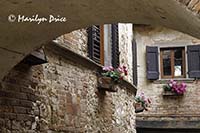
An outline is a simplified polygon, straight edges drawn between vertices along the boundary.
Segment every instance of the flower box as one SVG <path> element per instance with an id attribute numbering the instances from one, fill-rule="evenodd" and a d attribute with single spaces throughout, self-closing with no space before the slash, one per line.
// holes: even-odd
<path id="1" fill-rule="evenodd" d="M 112 92 L 116 92 L 117 90 L 116 86 L 115 88 L 116 82 L 114 82 L 112 78 L 108 77 L 99 77 L 98 80 L 98 89 L 99 89 Z"/>
<path id="2" fill-rule="evenodd" d="M 115 92 L 117 91 L 117 87 L 115 85 L 121 81 L 119 80 L 123 80 L 123 76 L 126 76 L 127 74 L 127 70 L 125 66 L 120 67 L 120 65 L 118 68 L 114 68 L 111 66 L 107 66 L 109 67 L 103 67 L 103 72 L 101 73 L 101 77 L 98 78 L 98 89 L 100 89 L 106 91 Z"/>
<path id="3" fill-rule="evenodd" d="M 148 106 L 149 108 L 151 104 L 151 100 L 144 95 L 144 93 L 140 93 L 142 94 L 136 96 L 135 99 L 135 105 L 134 103 L 135 109 L 135 113 L 139 113 L 145 111 L 143 110 L 148 111 Z"/>
<path id="4" fill-rule="evenodd" d="M 174 92 L 170 91 L 164 91 L 162 95 L 165 96 L 183 96 L 183 94 L 178 94 Z"/>
<path id="5" fill-rule="evenodd" d="M 141 103 L 135 103 L 135 113 L 139 113 L 144 111 L 145 109 L 142 105 Z"/>
<path id="6" fill-rule="evenodd" d="M 166 85 L 163 85 L 163 91 L 164 89 L 163 96 L 183 96 L 183 95 L 186 91 L 186 89 L 187 85 L 183 82 L 179 83 L 171 79 Z"/>

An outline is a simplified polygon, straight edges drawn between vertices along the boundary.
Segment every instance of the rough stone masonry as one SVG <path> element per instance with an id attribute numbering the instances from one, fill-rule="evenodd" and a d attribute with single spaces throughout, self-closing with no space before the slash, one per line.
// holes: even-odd
<path id="1" fill-rule="evenodd" d="M 135 89 L 132 88 L 124 84 L 117 86 L 118 90 L 116 93 L 102 92 L 97 89 L 97 75 L 96 75 L 98 67 L 91 68 L 84 64 L 82 64 L 77 60 L 69 59 L 70 56 L 66 57 L 66 54 L 71 51 L 71 53 L 75 54 L 79 53 L 86 61 L 91 62 L 87 60 L 86 46 L 87 36 L 85 30 L 80 30 L 67 35 L 65 35 L 65 45 L 57 45 L 57 47 L 63 51 L 55 50 L 55 45 L 48 44 L 45 49 L 45 53 L 48 59 L 48 63 L 43 65 L 31 66 L 21 63 L 14 67 L 4 79 L 1 85 L 0 90 L 0 131 L 4 133 L 81 133 L 85 132 L 92 133 L 102 132 L 109 133 L 107 132 L 120 133 L 135 133 L 135 110 L 133 104 L 134 103 Z M 71 41 L 74 45 L 69 45 L 72 43 L 66 43 Z M 96 66 L 93 63 L 92 66 Z"/>

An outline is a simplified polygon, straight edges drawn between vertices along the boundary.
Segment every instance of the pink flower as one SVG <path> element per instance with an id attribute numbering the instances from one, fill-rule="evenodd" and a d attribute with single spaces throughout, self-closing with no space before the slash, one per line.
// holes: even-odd
<path id="1" fill-rule="evenodd" d="M 111 66 L 109 66 L 109 70 L 111 70 L 111 71 L 115 69 Z"/>
<path id="2" fill-rule="evenodd" d="M 127 77 L 128 73 L 126 69 L 124 72 Z"/>
<path id="3" fill-rule="evenodd" d="M 118 79 L 123 80 L 123 77 L 122 76 Z"/>
<path id="4" fill-rule="evenodd" d="M 123 66 L 123 70 L 125 75 L 128 75 L 128 71 L 126 67 L 127 66 Z"/>
<path id="5" fill-rule="evenodd" d="M 111 71 L 115 69 L 111 66 L 104 66 L 103 69 L 105 71 Z"/>
<path id="6" fill-rule="evenodd" d="M 122 66 L 124 70 L 128 69 L 125 67 L 127 66 L 122 65 L 124 66 Z"/>
<path id="7" fill-rule="evenodd" d="M 118 69 L 117 70 L 121 73 L 125 72 L 124 71 L 122 67 L 118 67 Z"/>
<path id="8" fill-rule="evenodd" d="M 184 83 L 179 84 L 176 82 L 172 84 L 172 91 L 173 91 L 178 94 L 184 94 L 182 93 L 186 92 L 186 86 L 188 86 Z"/>
<path id="9" fill-rule="evenodd" d="M 172 87 L 173 86 L 172 83 L 169 83 L 169 86 Z"/>

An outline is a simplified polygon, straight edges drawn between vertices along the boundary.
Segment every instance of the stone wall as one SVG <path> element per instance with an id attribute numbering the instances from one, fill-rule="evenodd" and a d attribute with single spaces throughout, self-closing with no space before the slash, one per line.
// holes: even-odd
<path id="1" fill-rule="evenodd" d="M 135 110 L 133 105 L 136 89 L 129 83 L 125 81 L 117 86 L 118 91 L 114 93 L 101 91 L 97 90 L 97 71 L 100 67 L 91 62 L 87 57 L 86 46 L 84 40 L 86 40 L 85 30 L 77 31 L 65 36 L 68 40 L 58 40 L 59 44 L 50 44 L 46 46 L 45 51 L 48 60 L 48 64 L 33 66 L 31 67 L 22 63 L 18 64 L 5 78 L 1 84 L 0 103 L 0 131 L 3 133 L 7 133 L 11 132 L 15 133 L 28 133 L 26 132 L 34 133 L 39 132 L 43 133 L 50 132 L 56 133 L 61 132 L 65 133 L 70 132 L 78 133 L 84 132 L 93 133 L 100 132 L 111 133 L 109 132 L 118 133 L 127 133 L 125 132 L 135 133 Z M 72 41 L 73 45 L 72 45 L 63 41 Z M 78 38 L 77 45 L 75 43 Z M 83 41 L 85 45 L 81 45 Z"/>
<path id="2" fill-rule="evenodd" d="M 133 68 L 134 70 L 132 63 L 132 45 L 133 33 L 133 29 L 132 24 L 124 24 L 120 23 L 119 26 L 119 43 L 120 59 L 120 64 L 125 64 L 123 65 L 127 66 L 128 71 L 128 75 L 125 79 L 132 83 L 133 81 Z"/>
<path id="3" fill-rule="evenodd" d="M 88 51 L 87 42 L 88 40 L 87 33 L 86 29 L 79 29 L 81 30 L 77 30 L 72 32 L 68 34 L 65 34 L 57 38 L 56 41 L 57 42 L 61 45 L 85 57 L 89 56 L 88 55 Z"/>
<path id="4" fill-rule="evenodd" d="M 200 93 L 199 86 L 199 81 L 195 81 L 191 79 L 186 78 L 178 81 L 185 81 L 187 84 L 187 92 L 181 97 L 165 97 L 162 95 L 163 91 L 162 87 L 166 82 L 166 80 L 148 81 L 146 77 L 146 46 L 180 46 L 193 45 L 200 44 L 200 40 L 198 40 L 185 34 L 172 30 L 161 27 L 139 26 L 139 25 L 135 27 L 135 38 L 137 43 L 138 59 L 138 89 L 139 87 L 138 93 L 143 92 L 152 99 L 152 106 L 149 111 L 137 115 L 137 120 L 153 120 L 158 121 L 163 120 L 200 120 L 199 103 L 200 99 L 199 97 Z"/>
<path id="5" fill-rule="evenodd" d="M 41 100 L 42 105 L 45 105 L 43 110 L 45 110 L 41 116 L 41 118 L 45 120 L 47 124 L 42 125 L 42 131 L 50 130 L 51 131 L 70 132 L 68 131 L 77 132 L 130 132 L 134 132 L 135 121 L 135 117 L 133 104 L 134 100 L 134 91 L 129 88 L 118 86 L 118 93 L 105 93 L 98 91 L 97 86 L 97 81 L 96 70 L 88 69 L 79 64 L 79 60 L 75 62 L 66 60 L 60 55 L 56 56 L 57 55 L 50 51 L 46 51 L 48 57 L 49 63 L 43 66 L 44 80 L 41 80 L 41 82 L 44 86 L 42 88 L 38 88 L 38 90 L 43 97 L 43 100 Z"/>
<path id="6" fill-rule="evenodd" d="M 40 78 L 40 74 L 37 69 L 32 69 L 31 70 L 29 66 L 23 64 L 19 64 L 19 65 L 12 69 L 12 71 L 6 76 L 1 84 L 0 91 L 0 132 L 3 133 L 25 133 L 30 132 L 30 133 L 38 131 L 39 125 L 38 127 L 39 117 L 39 109 L 36 103 L 36 101 L 39 97 L 38 92 L 37 94 L 36 89 L 38 86 L 38 79 Z"/>

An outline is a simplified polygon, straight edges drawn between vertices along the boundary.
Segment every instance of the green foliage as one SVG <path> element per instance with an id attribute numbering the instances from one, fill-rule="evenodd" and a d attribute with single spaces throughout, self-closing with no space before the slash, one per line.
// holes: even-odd
<path id="1" fill-rule="evenodd" d="M 167 84 L 168 85 L 164 85 L 163 87 L 164 91 L 171 91 L 171 87 Z"/>
<path id="2" fill-rule="evenodd" d="M 101 74 L 104 75 L 102 76 L 111 77 L 114 81 L 118 81 L 120 78 L 121 77 L 119 72 L 117 71 L 109 71 Z"/>

